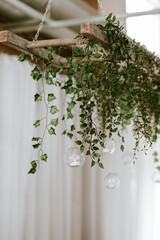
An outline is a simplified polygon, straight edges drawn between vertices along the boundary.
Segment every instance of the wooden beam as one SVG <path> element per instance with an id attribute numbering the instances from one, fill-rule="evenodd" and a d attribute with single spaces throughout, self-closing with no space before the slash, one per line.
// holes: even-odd
<path id="1" fill-rule="evenodd" d="M 82 0 L 92 6 L 96 9 L 98 10 L 98 4 L 97 0 Z"/>
<path id="2" fill-rule="evenodd" d="M 81 24 L 81 31 L 82 35 L 88 38 L 88 39 L 97 41 L 101 43 L 102 45 L 107 46 L 108 44 L 108 39 L 106 34 L 98 27 L 96 25 L 89 22 L 85 22 Z"/>
<path id="3" fill-rule="evenodd" d="M 51 52 L 43 48 L 29 49 L 26 46 L 27 40 L 11 32 L 7 31 L 1 31 L 0 34 L 0 44 L 1 44 L 8 47 L 16 50 L 19 52 L 24 53 L 31 56 L 34 55 L 37 57 L 42 57 L 46 60 L 48 60 L 48 54 L 51 53 Z M 52 53 L 53 59 L 54 59 L 53 66 L 58 68 L 61 67 L 62 63 L 63 65 L 66 59 L 56 54 Z"/>
<path id="4" fill-rule="evenodd" d="M 48 63 L 48 54 L 51 53 L 53 57 L 53 61 L 50 62 L 52 62 L 54 67 L 58 68 L 62 66 L 67 64 L 67 59 L 56 54 L 52 53 L 44 48 L 33 48 L 28 49 L 26 46 L 28 42 L 27 40 L 11 32 L 7 31 L 0 31 L 0 44 L 16 50 L 21 53 L 24 53 L 31 56 L 33 55 L 37 57 L 43 57 Z M 103 59 L 102 58 L 96 59 L 98 58 L 91 58 L 92 61 L 98 61 L 96 62 L 103 61 Z M 80 60 L 80 62 L 87 61 L 89 61 L 89 59 L 88 58 Z M 78 58 L 73 58 L 73 62 L 79 60 Z M 47 39 L 45 42 L 45 47 L 46 45 L 46 41 L 48 41 Z M 42 41 L 37 41 L 38 43 L 38 44 Z M 78 44 L 78 39 L 76 41 Z M 47 45 L 50 46 L 50 45 L 51 44 Z M 80 41 L 82 40 L 81 38 Z M 43 40 L 42 42 L 44 43 Z M 73 40 L 75 40 L 74 38 Z"/>
<path id="5" fill-rule="evenodd" d="M 33 41 L 29 41 L 26 43 L 26 47 L 30 49 L 32 48 L 49 47 L 49 46 L 56 47 L 62 46 L 77 45 L 84 44 L 84 42 L 82 38 L 72 39 L 74 38 L 63 38 L 61 39 L 53 39 L 47 40 Z"/>

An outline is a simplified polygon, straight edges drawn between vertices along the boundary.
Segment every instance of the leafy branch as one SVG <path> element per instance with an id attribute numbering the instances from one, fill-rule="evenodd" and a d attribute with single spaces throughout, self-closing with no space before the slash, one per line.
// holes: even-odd
<path id="1" fill-rule="evenodd" d="M 32 78 L 36 81 L 42 80 L 42 89 L 41 93 L 36 93 L 33 99 L 37 102 L 44 101 L 46 112 L 46 116 L 40 120 L 36 120 L 33 124 L 35 128 L 41 126 L 41 122 L 45 121 L 44 131 L 41 137 L 34 137 L 32 140 L 34 141 L 33 148 L 38 150 L 38 159 L 31 162 L 31 169 L 29 173 L 35 173 L 39 164 L 40 160 L 47 161 L 48 156 L 43 151 L 43 142 L 47 130 L 50 135 L 56 135 L 55 129 L 61 120 L 59 117 L 53 117 L 49 123 L 48 115 L 55 115 L 59 111 L 56 105 L 51 103 L 55 101 L 55 95 L 51 92 L 46 96 L 44 84 L 44 77 L 48 86 L 60 87 L 65 93 L 67 97 L 66 109 L 61 121 L 70 122 L 74 117 L 74 111 L 75 107 L 79 109 L 79 124 L 78 128 L 72 123 L 62 132 L 71 139 L 76 138 L 75 142 L 82 152 L 91 157 L 91 167 L 97 164 L 103 169 L 103 164 L 101 160 L 101 149 L 105 147 L 104 142 L 106 138 L 110 138 L 116 133 L 119 137 L 121 142 L 120 149 L 124 152 L 124 139 L 122 130 L 132 123 L 133 135 L 135 139 L 134 154 L 134 159 L 136 156 L 136 152 L 140 150 L 140 143 L 143 137 L 145 140 L 143 151 L 146 151 L 157 139 L 160 132 L 160 85 L 158 81 L 160 78 L 160 59 L 156 57 L 153 53 L 149 53 L 146 48 L 133 40 L 129 40 L 123 32 L 123 27 L 111 13 L 106 19 L 106 24 L 103 26 L 99 24 L 97 26 L 107 35 L 108 41 L 107 48 L 94 41 L 89 40 L 84 48 L 76 47 L 72 56 L 67 57 L 67 65 L 63 66 L 59 69 L 53 69 L 52 63 L 54 60 L 52 53 L 58 51 L 59 54 L 67 48 L 61 47 L 57 50 L 49 47 L 48 63 L 44 63 L 44 68 L 42 72 L 36 65 L 31 73 Z M 61 73 L 66 72 L 67 79 L 61 82 L 57 77 L 57 73 Z M 160 169 L 160 164 L 156 153 L 154 153 L 155 161 L 158 165 L 157 169 Z M 20 61 L 24 61 L 27 57 L 23 53 L 20 57 Z M 92 58 L 102 58 L 104 61 L 92 61 Z M 94 121 L 96 116 L 97 122 Z M 79 34 L 77 38 L 82 36 Z"/>

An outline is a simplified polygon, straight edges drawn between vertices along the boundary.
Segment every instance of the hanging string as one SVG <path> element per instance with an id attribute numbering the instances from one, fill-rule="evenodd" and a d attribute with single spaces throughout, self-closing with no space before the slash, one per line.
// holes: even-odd
<path id="1" fill-rule="evenodd" d="M 97 0 L 100 8 L 103 15 L 106 16 L 107 14 L 101 1 L 102 0 Z"/>
<path id="2" fill-rule="evenodd" d="M 47 14 L 50 8 L 50 6 L 52 2 L 52 0 L 49 0 L 47 5 L 46 8 L 45 12 L 40 23 L 36 34 L 35 35 L 35 40 L 37 40 L 39 36 L 39 34 L 43 26 L 45 19 L 46 21 Z"/>

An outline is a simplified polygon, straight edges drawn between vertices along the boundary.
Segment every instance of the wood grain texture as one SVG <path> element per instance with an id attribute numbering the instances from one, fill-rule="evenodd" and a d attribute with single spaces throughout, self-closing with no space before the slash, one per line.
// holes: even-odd
<path id="1" fill-rule="evenodd" d="M 26 47 L 30 49 L 31 48 L 50 47 L 49 46 L 55 47 L 64 46 L 75 45 L 84 44 L 84 40 L 83 42 L 82 38 L 72 39 L 74 38 L 63 38 L 65 39 L 61 38 L 63 39 L 51 39 L 47 40 L 33 41 L 29 41 L 26 43 Z"/>
<path id="2" fill-rule="evenodd" d="M 24 53 L 31 56 L 33 55 L 37 57 L 43 57 L 47 62 L 48 60 L 48 54 L 51 53 L 51 52 L 47 50 L 44 48 L 38 48 L 28 49 L 26 46 L 28 42 L 27 40 L 15 34 L 8 31 L 1 31 L 0 34 L 0 44 L 4 45 L 5 46 L 16 50 L 19 52 Z M 54 67 L 58 68 L 62 66 L 63 65 L 67 65 L 67 59 L 56 54 L 52 53 L 53 58 L 53 61 L 50 62 L 52 62 Z M 96 59 L 98 58 L 91 58 L 92 61 L 98 61 L 96 62 L 103 61 L 103 59 L 102 58 Z M 73 62 L 74 62 L 80 59 L 77 58 L 73 58 Z M 82 60 L 81 61 L 81 62 L 85 61 L 89 61 L 89 59 L 87 58 Z M 75 43 L 79 43 L 80 40 L 81 42 L 81 39 L 75 41 L 77 42 Z M 46 43 L 45 41 L 45 45 L 46 47 Z M 46 41 L 48 41 L 47 39 Z M 49 45 L 50 47 L 50 44 Z"/>
<path id="3" fill-rule="evenodd" d="M 81 31 L 82 35 L 88 38 L 88 39 L 97 41 L 101 43 L 102 45 L 107 46 L 108 44 L 108 39 L 106 34 L 98 27 L 96 25 L 89 22 L 85 22 L 81 24 Z"/>
<path id="4" fill-rule="evenodd" d="M 98 4 L 97 0 L 82 0 L 87 3 L 96 9 L 98 9 Z"/>
<path id="5" fill-rule="evenodd" d="M 27 40 L 15 34 L 8 31 L 1 31 L 0 34 L 0 44 L 1 44 L 8 47 L 16 50 L 21 53 L 24 53 L 31 56 L 34 55 L 37 57 L 42 57 L 46 60 L 48 60 L 48 54 L 51 53 L 51 52 L 43 48 L 29 49 L 26 46 Z M 52 53 L 52 54 L 54 61 L 53 63 L 54 67 L 61 67 L 61 66 L 66 59 L 56 54 Z"/>

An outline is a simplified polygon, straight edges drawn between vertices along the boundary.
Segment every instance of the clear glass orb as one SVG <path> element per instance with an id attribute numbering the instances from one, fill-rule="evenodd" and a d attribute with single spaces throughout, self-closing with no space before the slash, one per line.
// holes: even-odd
<path id="1" fill-rule="evenodd" d="M 107 189 L 115 189 L 119 188 L 120 184 L 120 180 L 119 176 L 115 173 L 111 173 L 111 172 L 107 174 L 104 179 L 104 184 Z"/>
<path id="2" fill-rule="evenodd" d="M 85 161 L 85 157 L 83 153 L 81 153 L 79 149 L 75 147 L 72 147 L 68 149 L 66 154 L 65 155 L 65 162 L 68 166 L 73 167 L 79 167 L 83 165 Z"/>
<path id="3" fill-rule="evenodd" d="M 160 183 L 160 171 L 156 170 L 158 171 L 155 171 L 152 175 L 152 181 L 156 183 Z"/>
<path id="4" fill-rule="evenodd" d="M 102 151 L 104 153 L 110 154 L 114 153 L 116 147 L 115 142 L 113 138 L 108 138 L 104 143 L 104 147 Z"/>
<path id="5" fill-rule="evenodd" d="M 126 153 L 122 156 L 122 160 L 124 164 L 124 165 L 128 166 L 132 166 L 135 165 L 135 159 L 133 153 L 128 153 L 130 152 Z"/>

